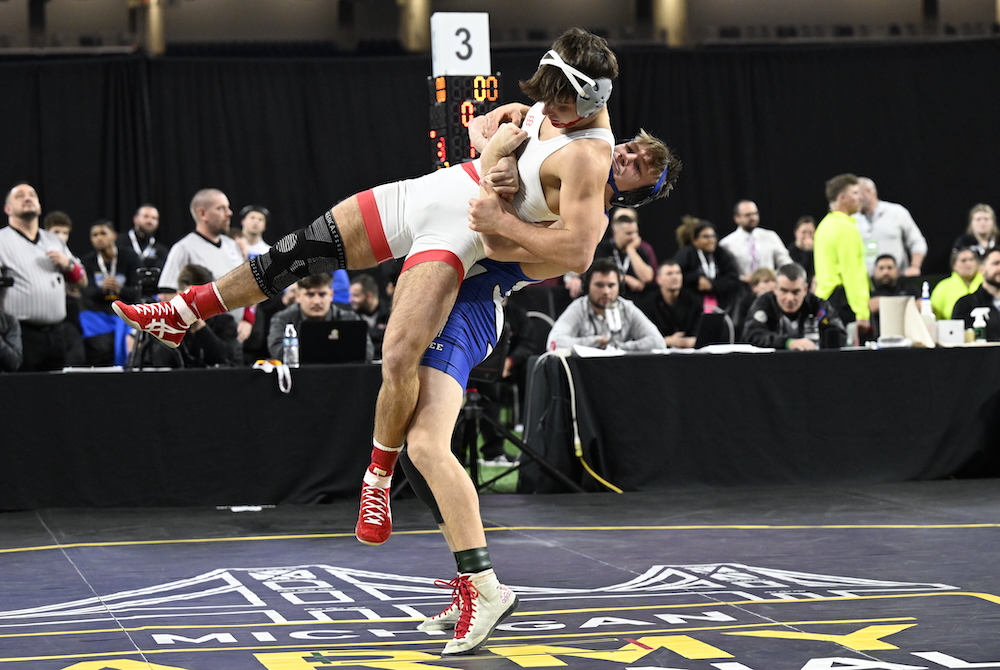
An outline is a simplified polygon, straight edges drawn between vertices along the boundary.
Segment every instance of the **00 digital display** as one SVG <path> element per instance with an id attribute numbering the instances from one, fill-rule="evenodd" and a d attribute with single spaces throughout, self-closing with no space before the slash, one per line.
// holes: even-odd
<path id="1" fill-rule="evenodd" d="M 469 75 L 428 77 L 430 99 L 430 125 L 429 136 L 432 152 L 432 161 L 435 168 L 447 167 L 476 157 L 477 153 L 468 138 L 468 126 L 473 117 L 486 113 L 498 105 L 500 94 L 500 75 Z"/>

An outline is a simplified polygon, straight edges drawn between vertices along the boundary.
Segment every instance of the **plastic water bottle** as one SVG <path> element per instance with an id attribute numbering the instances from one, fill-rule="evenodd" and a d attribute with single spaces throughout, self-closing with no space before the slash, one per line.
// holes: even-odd
<path id="1" fill-rule="evenodd" d="M 290 323 L 285 326 L 283 341 L 283 361 L 288 368 L 299 368 L 299 342 L 297 332 L 293 324 Z"/>
<path id="2" fill-rule="evenodd" d="M 922 283 L 920 311 L 922 316 L 927 317 L 927 316 L 934 317 L 933 311 L 930 298 L 929 282 L 925 281 Z"/>
<path id="3" fill-rule="evenodd" d="M 930 300 L 930 291 L 928 282 L 924 281 L 922 285 L 921 294 L 920 314 L 927 328 L 929 334 L 932 340 L 937 341 L 936 317 L 935 317 Z"/>

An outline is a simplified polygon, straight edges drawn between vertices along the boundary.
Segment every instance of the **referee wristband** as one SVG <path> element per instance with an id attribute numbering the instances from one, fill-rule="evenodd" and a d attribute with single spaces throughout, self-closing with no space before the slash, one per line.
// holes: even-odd
<path id="1" fill-rule="evenodd" d="M 64 276 L 70 283 L 77 283 L 82 280 L 85 275 L 85 270 L 80 264 L 73 261 L 70 267 L 62 272 Z"/>

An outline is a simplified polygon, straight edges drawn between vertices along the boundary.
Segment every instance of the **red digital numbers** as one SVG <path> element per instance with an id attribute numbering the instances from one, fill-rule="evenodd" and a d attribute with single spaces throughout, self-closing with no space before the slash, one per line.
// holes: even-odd
<path id="1" fill-rule="evenodd" d="M 461 76 L 427 77 L 430 101 L 430 128 L 429 137 L 431 141 L 432 159 L 437 168 L 447 167 L 478 156 L 477 152 L 468 138 L 468 128 L 473 118 L 488 112 L 500 100 L 499 75 Z"/>
<path id="2" fill-rule="evenodd" d="M 468 128 L 469 124 L 474 116 L 476 116 L 476 111 L 475 106 L 471 100 L 464 100 L 460 106 L 460 121 L 463 127 Z"/>

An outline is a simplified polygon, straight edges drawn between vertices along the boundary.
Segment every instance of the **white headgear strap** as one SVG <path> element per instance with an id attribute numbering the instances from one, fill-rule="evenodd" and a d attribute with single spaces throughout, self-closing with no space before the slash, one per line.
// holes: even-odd
<path id="1" fill-rule="evenodd" d="M 539 65 L 552 65 L 561 69 L 577 93 L 577 113 L 582 117 L 588 117 L 595 113 L 605 105 L 610 95 L 612 88 L 611 80 L 606 78 L 593 79 L 565 62 L 555 50 L 549 50 L 540 61 Z"/>

